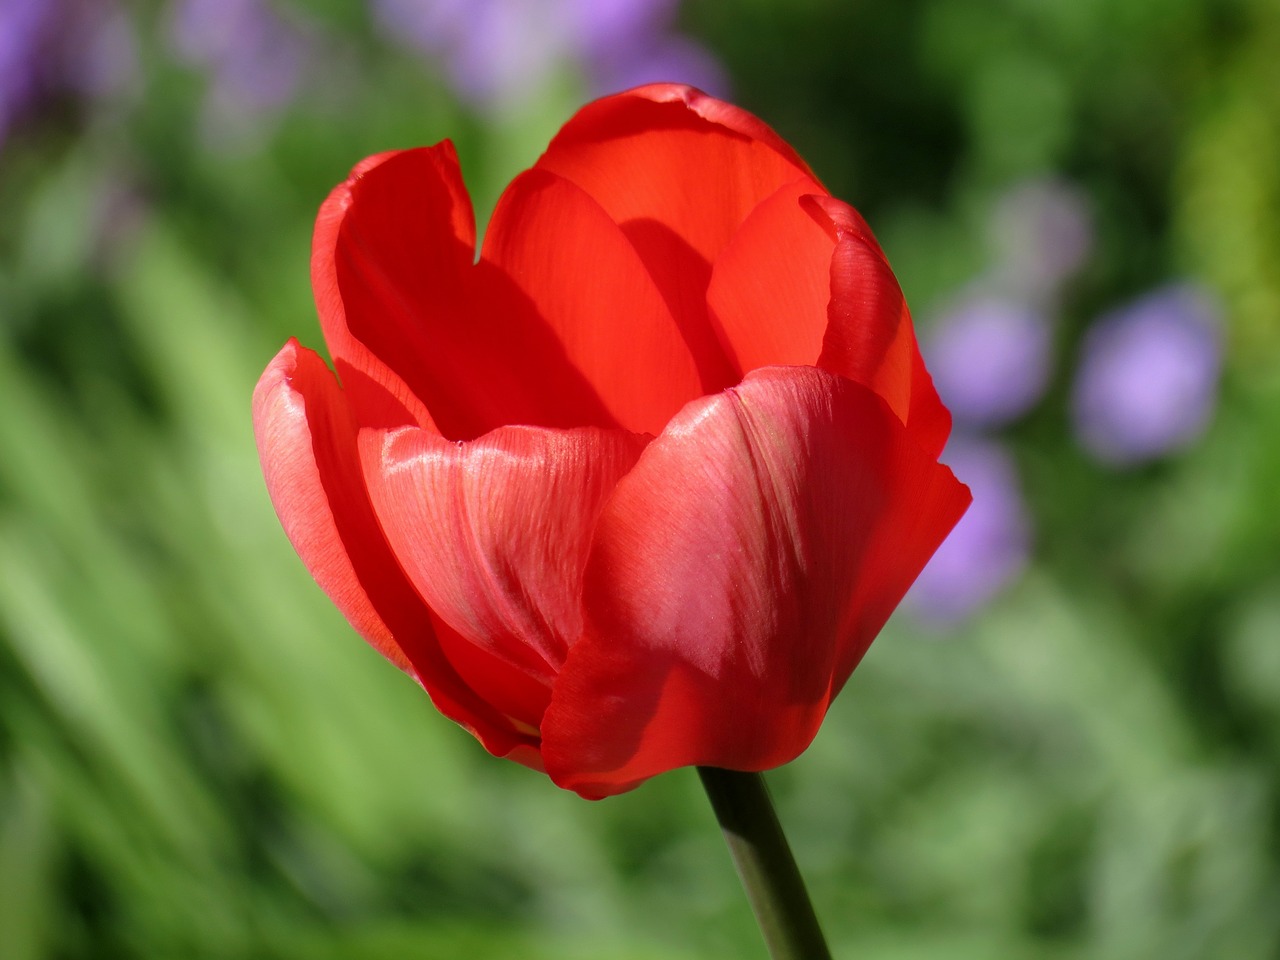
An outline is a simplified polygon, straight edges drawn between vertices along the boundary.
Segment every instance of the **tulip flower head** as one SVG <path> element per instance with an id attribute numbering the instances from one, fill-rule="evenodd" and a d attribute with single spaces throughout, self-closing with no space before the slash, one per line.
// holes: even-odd
<path id="1" fill-rule="evenodd" d="M 254 394 L 255 429 L 268 490 L 288 536 L 318 582 L 367 641 L 419 682 L 442 712 L 470 730 L 490 752 L 545 771 L 556 784 L 593 798 L 620 793 L 665 770 L 693 764 L 756 772 L 789 762 L 808 746 L 835 697 L 902 596 L 969 503 L 969 492 L 938 459 L 951 424 L 924 367 L 901 290 L 864 220 L 829 194 L 795 152 L 759 119 L 686 86 L 652 85 L 589 103 L 564 126 L 534 167 L 516 178 L 499 201 L 478 254 L 471 206 L 451 144 L 381 154 L 362 161 L 321 207 L 311 270 L 322 329 L 336 369 L 293 340 L 271 361 Z"/>

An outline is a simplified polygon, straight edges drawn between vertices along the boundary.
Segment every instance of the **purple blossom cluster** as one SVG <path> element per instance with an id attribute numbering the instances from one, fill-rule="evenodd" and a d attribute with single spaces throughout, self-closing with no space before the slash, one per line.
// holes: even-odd
<path id="1" fill-rule="evenodd" d="M 914 585 L 908 603 L 924 621 L 942 625 L 963 621 L 984 606 L 1020 573 L 1030 558 L 1032 532 L 1012 458 L 992 433 L 1030 411 L 1043 398 L 1052 374 L 1055 318 L 1062 287 L 1085 262 L 1093 242 L 1088 208 L 1079 192 L 1060 182 L 1042 181 L 1017 186 L 996 203 L 991 224 L 995 263 L 991 271 L 938 317 L 923 347 L 940 394 L 953 413 L 957 432 L 943 457 L 972 488 L 973 505 Z M 1074 433 L 1083 451 L 1105 466 L 1118 469 L 1162 457 L 1191 443 L 1206 427 L 1216 402 L 1221 354 L 1219 309 L 1210 294 L 1187 282 L 1158 288 L 1095 319 L 1084 335 L 1073 378 L 1070 409 Z"/>
<path id="2" fill-rule="evenodd" d="M 1052 372 L 1055 311 L 1062 287 L 1084 262 L 1092 245 L 1092 223 L 1081 192 L 1060 181 L 1033 181 L 1016 186 L 996 202 L 990 224 L 994 262 L 988 274 L 954 300 L 935 321 L 923 347 L 939 393 L 952 412 L 956 430 L 943 458 L 970 487 L 974 503 L 913 586 L 907 603 L 922 621 L 939 626 L 962 622 L 983 607 L 1020 574 L 1030 558 L 1032 530 L 1012 455 L 991 433 L 1030 411 L 1044 395 Z"/>
<path id="3" fill-rule="evenodd" d="M 584 77 L 593 95 L 659 80 L 678 80 L 724 94 L 726 77 L 713 56 L 674 27 L 679 0 L 368 0 L 374 22 L 391 41 L 411 47 L 437 65 L 459 98 L 486 110 L 524 103 L 568 67 Z M 253 139 L 308 86 L 308 71 L 317 61 L 317 31 L 290 4 L 258 0 L 166 0 L 160 18 L 161 34 L 175 60 L 204 74 L 209 80 L 199 120 L 207 144 L 215 148 L 231 148 Z M 137 82 L 139 73 L 134 24 L 118 0 L 0 0 L 0 145 L 15 122 L 34 111 L 51 94 L 106 98 Z"/>
<path id="4" fill-rule="evenodd" d="M 927 346 L 934 383 L 951 410 L 958 428 L 971 430 L 1002 426 L 1028 411 L 1042 397 L 1050 374 L 1052 330 L 1046 313 L 1027 302 L 996 294 L 975 293 L 961 300 L 940 319 Z"/>
<path id="5" fill-rule="evenodd" d="M 1154 459 L 1185 447 L 1198 438 L 1207 426 L 1216 401 L 1221 362 L 1221 320 L 1219 304 L 1204 290 L 1186 282 L 1164 286 L 1098 318 L 1084 336 L 1072 397 L 1072 418 L 1078 442 L 1091 456 L 1108 465 L 1126 466 Z"/>
<path id="6" fill-rule="evenodd" d="M 169 9 L 168 34 L 171 50 L 180 61 L 205 73 L 210 80 L 203 109 L 202 126 L 207 141 L 214 147 L 236 146 L 248 140 L 291 102 L 302 84 L 304 68 L 310 54 L 308 37 L 302 27 L 281 17 L 271 5 L 261 0 L 177 0 Z"/>
<path id="7" fill-rule="evenodd" d="M 722 94 L 726 85 L 722 69 L 707 51 L 672 28 L 679 0 L 373 0 L 375 20 L 392 40 L 410 45 L 439 67 L 458 96 L 474 106 L 487 109 L 520 103 L 539 89 L 562 67 L 569 64 L 583 73 L 592 94 L 602 94 L 658 80 L 679 80 Z"/>
<path id="8" fill-rule="evenodd" d="M 48 98 L 63 96 L 106 101 L 123 95 L 136 86 L 138 75 L 136 41 L 129 19 L 114 0 L 0 0 L 0 148 L 15 124 L 24 117 L 35 113 Z"/>

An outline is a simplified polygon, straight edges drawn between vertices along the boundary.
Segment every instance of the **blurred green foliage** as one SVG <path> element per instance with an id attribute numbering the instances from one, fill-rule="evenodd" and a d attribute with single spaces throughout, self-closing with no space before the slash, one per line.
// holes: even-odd
<path id="1" fill-rule="evenodd" d="M 0 947 L 5 958 L 654 958 L 762 956 L 757 934 L 693 774 L 679 770 L 615 800 L 587 804 L 525 769 L 493 760 L 354 636 L 308 577 L 281 534 L 260 482 L 247 405 L 257 375 L 288 335 L 320 347 L 307 271 L 310 219 L 329 188 L 369 152 L 454 138 L 483 218 L 506 181 L 530 162 L 584 94 L 568 67 L 519 107 L 484 115 L 458 105 L 433 67 L 379 38 L 360 4 L 281 2 L 276 9 L 306 23 L 321 65 L 289 104 L 243 140 L 222 140 L 199 123 L 207 78 L 176 60 L 165 40 L 166 6 L 134 9 L 141 81 L 109 110 L 58 97 L 12 129 L 0 152 Z M 688 0 L 681 22 L 725 63 L 739 101 L 787 135 L 835 192 L 860 206 L 880 235 L 919 314 L 984 267 L 983 222 L 999 193 L 1021 177 L 1055 172 L 1084 186 L 1094 204 L 1099 246 L 1064 304 L 1055 387 L 1037 411 L 1008 430 L 1037 525 L 1032 567 L 978 619 L 942 638 L 899 616 L 867 657 L 810 752 L 771 781 L 837 956 L 872 958 L 1273 958 L 1280 948 L 1280 260 L 1280 9 L 1270 0 L 908 0 L 887 4 L 830 0 Z M 1189 452 L 1124 474 L 1093 465 L 1071 441 L 1064 401 L 1077 336 L 1094 311 L 1174 274 L 1213 284 L 1228 306 L 1228 355 L 1221 405 L 1207 437 Z"/>

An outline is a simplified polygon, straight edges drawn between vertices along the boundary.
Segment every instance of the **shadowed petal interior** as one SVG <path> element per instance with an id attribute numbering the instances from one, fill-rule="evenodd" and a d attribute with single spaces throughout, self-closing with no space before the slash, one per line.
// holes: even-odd
<path id="1" fill-rule="evenodd" d="M 381 155 L 363 163 L 328 198 L 318 218 L 313 251 L 313 284 L 327 342 L 345 382 L 348 367 L 388 389 L 402 389 L 399 398 L 422 426 L 433 424 L 451 439 L 470 439 L 506 422 L 550 426 L 617 425 L 592 387 L 571 362 L 557 333 L 505 272 L 484 261 L 476 263 L 472 211 L 451 144 L 437 146 Z M 353 396 L 362 424 L 380 422 L 364 416 L 365 394 L 358 389 Z"/>
<path id="2" fill-rule="evenodd" d="M 490 264 L 518 288 L 533 315 L 552 329 L 568 363 L 586 380 L 615 423 L 634 432 L 657 434 L 680 407 L 703 392 L 695 358 L 668 306 L 627 237 L 592 198 L 571 182 L 542 170 L 530 170 L 518 177 L 500 198 L 485 240 L 481 264 Z M 562 385 L 553 370 L 543 370 L 542 393 L 555 394 Z"/>
<path id="3" fill-rule="evenodd" d="M 785 185 L 753 210 L 721 253 L 713 268 L 706 300 L 728 354 L 733 358 L 739 379 L 749 370 L 768 365 L 815 365 L 828 324 L 828 306 L 831 299 L 830 262 L 836 242 L 828 229 L 812 217 L 802 200 L 812 193 L 812 183 L 805 178 Z"/>

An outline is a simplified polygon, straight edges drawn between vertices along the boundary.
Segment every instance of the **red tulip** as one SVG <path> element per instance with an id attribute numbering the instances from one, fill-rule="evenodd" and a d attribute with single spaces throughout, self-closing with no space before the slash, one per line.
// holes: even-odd
<path id="1" fill-rule="evenodd" d="M 291 340 L 267 368 L 254 395 L 254 422 L 267 486 L 286 533 L 318 582 L 367 641 L 419 681 L 442 712 L 471 731 L 489 751 L 546 771 L 554 782 L 590 798 L 620 793 L 667 769 L 694 763 L 755 772 L 791 761 L 810 744 L 829 705 L 919 571 L 968 505 L 968 492 L 937 459 L 951 424 L 922 363 L 904 299 L 880 249 L 858 213 L 829 195 L 794 151 L 756 117 L 685 86 L 653 85 L 590 103 L 567 123 L 535 166 L 515 179 L 498 203 L 477 261 L 473 215 L 451 143 L 367 158 L 324 202 L 316 225 L 311 276 L 336 378 L 317 354 Z"/>

